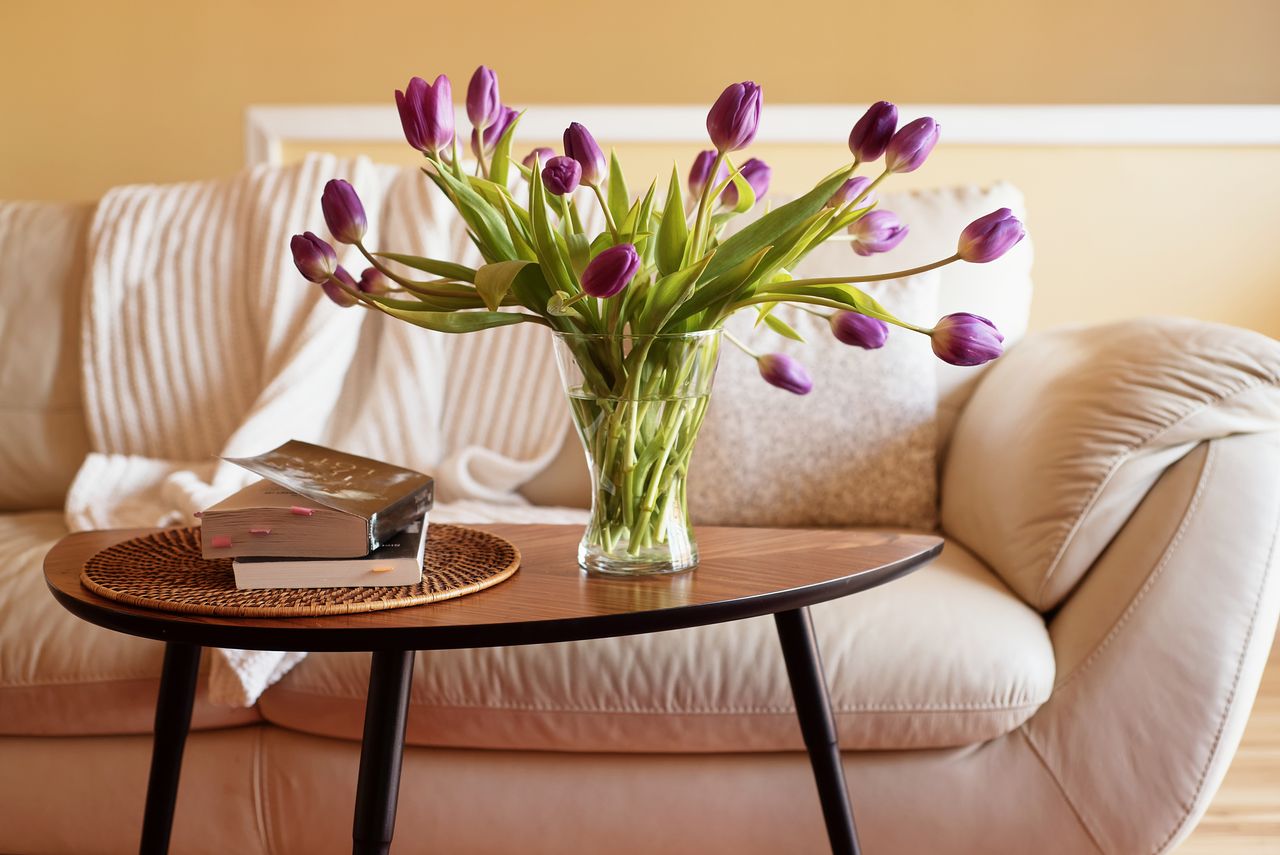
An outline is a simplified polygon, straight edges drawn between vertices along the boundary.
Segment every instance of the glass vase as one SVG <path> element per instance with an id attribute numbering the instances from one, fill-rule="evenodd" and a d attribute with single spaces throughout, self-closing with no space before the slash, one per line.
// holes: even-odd
<path id="1" fill-rule="evenodd" d="M 686 483 L 691 455 L 706 410 L 720 350 L 720 330 L 645 336 L 555 333 L 555 352 L 575 425 L 585 451 L 592 482 L 592 515 L 579 547 L 579 565 L 589 572 L 612 576 L 641 576 L 679 572 L 695 567 L 699 556 L 688 512 Z"/>

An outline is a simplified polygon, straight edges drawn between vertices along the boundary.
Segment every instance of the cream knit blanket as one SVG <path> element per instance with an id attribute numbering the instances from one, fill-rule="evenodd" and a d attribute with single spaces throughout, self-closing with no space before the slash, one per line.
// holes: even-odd
<path id="1" fill-rule="evenodd" d="M 295 271 L 288 248 L 289 235 L 307 230 L 326 235 L 318 202 L 328 178 L 345 177 L 356 186 L 370 214 L 372 244 L 476 265 L 480 260 L 448 203 L 417 171 L 375 166 L 367 160 L 316 155 L 295 166 L 258 168 L 229 179 L 168 186 L 116 188 L 102 199 L 90 230 L 82 333 L 84 393 L 91 448 L 67 498 L 66 515 L 71 529 L 177 525 L 252 479 L 214 456 L 256 454 L 290 438 L 314 441 L 431 472 L 437 477 L 439 504 L 432 520 L 549 518 L 523 507 L 514 489 L 547 465 L 565 435 L 568 421 L 545 329 L 526 324 L 459 338 L 433 333 L 360 309 L 339 310 Z M 210 675 L 210 696 L 220 703 L 247 705 L 306 654 L 220 650 Z M 339 259 L 356 273 L 365 266 L 353 249 Z"/>

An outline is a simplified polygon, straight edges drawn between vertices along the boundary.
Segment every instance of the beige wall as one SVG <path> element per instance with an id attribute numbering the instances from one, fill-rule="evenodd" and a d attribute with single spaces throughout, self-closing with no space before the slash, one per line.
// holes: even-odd
<path id="1" fill-rule="evenodd" d="M 1074 0 L 938 0 L 877 4 L 870 13 L 844 0 L 785 5 L 743 0 L 730 6 L 656 0 L 610 11 L 567 0 L 443 4 L 390 0 L 374 3 L 151 0 L 0 2 L 0 116 L 0 198 L 93 198 L 117 183 L 187 179 L 231 173 L 243 164 L 243 111 L 248 104 L 365 103 L 386 98 L 413 73 L 449 72 L 461 84 L 478 61 L 498 68 L 508 103 L 707 103 L 726 81 L 753 78 L 766 85 L 766 102 L 861 103 L 881 97 L 912 103 L 1280 103 L 1280 3 L 1275 0 Z M 1076 149 L 941 147 L 926 168 L 897 186 L 1011 179 L 1027 193 L 1038 258 L 1034 324 L 1100 320 L 1148 312 L 1186 314 L 1246 325 L 1280 336 L 1280 266 L 1271 232 L 1280 219 L 1280 149 Z M 795 189 L 841 155 L 835 146 L 755 152 L 774 162 L 782 189 Z M 634 185 L 644 173 L 666 169 L 675 151 L 647 146 L 625 152 Z"/>

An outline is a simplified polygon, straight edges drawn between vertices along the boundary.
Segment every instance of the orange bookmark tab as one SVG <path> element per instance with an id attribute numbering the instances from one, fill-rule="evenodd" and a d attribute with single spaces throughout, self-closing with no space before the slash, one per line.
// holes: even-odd
<path id="1" fill-rule="evenodd" d="M 383 573 L 390 572 L 394 568 L 389 566 L 383 566 L 371 568 L 371 572 L 376 573 Z"/>

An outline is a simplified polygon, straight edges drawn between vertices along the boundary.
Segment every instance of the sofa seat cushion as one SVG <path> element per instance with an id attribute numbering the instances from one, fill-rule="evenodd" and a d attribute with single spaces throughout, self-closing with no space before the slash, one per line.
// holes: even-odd
<path id="1" fill-rule="evenodd" d="M 758 752 L 803 748 L 772 620 L 765 618 L 642 636 L 516 648 L 422 652 L 416 659 L 407 739 L 411 744 L 443 747 L 603 752 Z M 1055 673 L 1054 657 L 1043 619 L 1011 593 L 978 559 L 955 543 L 948 543 L 941 557 L 931 565 L 888 585 L 812 609 L 845 749 L 902 749 L 968 745 L 989 740 L 1020 726 L 1049 697 Z M 369 654 L 313 654 L 261 697 L 259 708 L 267 720 L 302 732 L 355 740 L 361 737 Z"/>
<path id="2" fill-rule="evenodd" d="M 162 643 L 112 632 L 79 619 L 61 607 L 47 590 L 42 569 L 44 555 L 67 531 L 60 511 L 0 514 L 0 735 L 73 735 L 145 733 L 151 731 L 163 653 Z M 193 716 L 193 727 L 212 728 L 258 721 L 256 710 L 211 706 L 205 699 L 205 687 L 202 679 Z"/>

